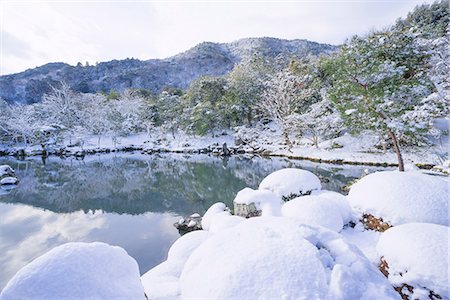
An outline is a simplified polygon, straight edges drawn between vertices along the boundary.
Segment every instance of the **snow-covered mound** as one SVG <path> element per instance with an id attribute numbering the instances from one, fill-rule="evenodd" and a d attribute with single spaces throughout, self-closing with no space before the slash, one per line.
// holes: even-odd
<path id="1" fill-rule="evenodd" d="M 432 176 L 417 172 L 384 171 L 371 174 L 364 177 L 352 186 L 349 193 L 348 198 L 350 205 L 358 212 L 364 214 L 369 214 L 375 217 L 380 218 L 392 225 L 397 225 L 414 222 L 421 222 L 445 225 L 449 225 L 448 206 L 448 180 L 439 176 Z"/>
<path id="2" fill-rule="evenodd" d="M 352 218 L 352 211 L 347 199 L 345 196 L 339 193 L 332 191 L 324 190 L 320 190 L 318 191 L 314 191 L 310 194 L 313 196 L 319 196 L 320 198 L 324 198 L 333 203 L 339 211 L 343 220 L 344 224 L 348 223 Z"/>
<path id="3" fill-rule="evenodd" d="M 179 295 L 179 278 L 185 263 L 194 250 L 211 235 L 208 231 L 198 230 L 186 234 L 181 237 L 173 244 L 169 250 L 167 260 L 142 275 L 141 280 L 147 296 L 151 299 L 162 299 L 160 298 L 173 299 Z"/>
<path id="4" fill-rule="evenodd" d="M 301 225 L 293 220 L 279 217 L 259 217 L 247 219 L 231 229 L 215 233 L 199 246 L 191 255 L 184 266 L 180 279 L 180 297 L 184 299 L 362 299 L 399 299 L 389 282 L 356 248 L 345 243 L 338 234 L 327 230 Z"/>
<path id="5" fill-rule="evenodd" d="M 18 183 L 20 181 L 17 178 L 13 177 L 5 177 L 0 180 L 0 185 L 14 185 Z"/>
<path id="6" fill-rule="evenodd" d="M 0 165 L 0 178 L 7 177 L 13 177 L 15 173 L 15 171 L 11 166 L 7 165 Z"/>
<path id="7" fill-rule="evenodd" d="M 58 247 L 39 257 L 23 268 L 11 279 L 0 295 L 1 300 L 14 299 L 145 299 L 143 287 L 139 279 L 139 270 L 136 261 L 127 254 L 125 250 L 119 247 L 97 242 L 95 243 L 68 243 Z"/>
<path id="8" fill-rule="evenodd" d="M 321 189 L 321 184 L 319 178 L 311 172 L 305 170 L 293 168 L 285 168 L 272 173 L 263 179 L 259 186 L 259 190 L 270 190 L 282 200 L 287 201 L 296 197 L 311 193 L 312 191 Z"/>
<path id="9" fill-rule="evenodd" d="M 245 188 L 238 192 L 234 200 L 233 199 L 234 207 L 234 214 L 242 216 L 247 217 L 247 215 L 253 216 L 262 215 L 279 215 L 282 203 L 278 197 L 270 190 L 254 190 L 250 188 Z"/>
<path id="10" fill-rule="evenodd" d="M 396 287 L 400 287 L 404 284 L 412 286 L 414 295 L 409 299 L 429 299 L 430 291 L 432 291 L 445 299 L 450 299 L 449 266 L 449 254 L 450 228 L 446 226 L 423 223 L 410 223 L 391 228 L 382 233 L 377 245 L 377 252 L 387 264 L 387 269 L 389 281 Z M 409 294 L 405 287 L 402 292 Z"/>
<path id="11" fill-rule="evenodd" d="M 231 216 L 230 212 L 228 211 L 226 206 L 225 204 L 221 202 L 216 202 L 218 203 L 213 204 L 205 213 L 202 219 L 201 223 L 203 230 L 209 230 L 210 224 L 213 218 L 218 214 L 226 215 Z"/>
<path id="12" fill-rule="evenodd" d="M 282 215 L 297 220 L 301 224 L 316 226 L 322 226 L 338 233 L 342 229 L 344 224 L 339 205 L 333 202 L 328 199 L 317 196 L 302 196 L 285 203 L 282 208 Z"/>

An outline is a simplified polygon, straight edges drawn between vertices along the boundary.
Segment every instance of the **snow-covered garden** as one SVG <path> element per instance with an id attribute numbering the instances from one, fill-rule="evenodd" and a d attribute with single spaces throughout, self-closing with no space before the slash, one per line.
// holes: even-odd
<path id="1" fill-rule="evenodd" d="M 293 168 L 276 171 L 262 180 L 257 190 L 246 188 L 238 192 L 234 200 L 234 214 L 222 203 L 212 204 L 201 220 L 201 229 L 183 235 L 170 248 L 166 260 L 140 277 L 136 263 L 123 249 L 100 243 L 70 243 L 56 248 L 27 265 L 14 276 L 2 292 L 0 299 L 31 298 L 74 298 L 191 299 L 402 299 L 448 299 L 450 290 L 448 272 L 449 262 L 448 247 L 450 236 L 448 209 L 448 177 L 427 175 L 418 171 L 388 171 L 372 173 L 353 184 L 348 196 L 321 189 L 321 182 L 313 173 Z"/>

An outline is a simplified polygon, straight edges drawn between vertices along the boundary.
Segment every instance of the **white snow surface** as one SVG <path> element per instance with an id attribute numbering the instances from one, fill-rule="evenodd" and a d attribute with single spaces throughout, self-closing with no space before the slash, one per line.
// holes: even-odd
<path id="1" fill-rule="evenodd" d="M 257 209 L 262 211 L 262 215 L 280 215 L 281 206 L 283 201 L 281 201 L 279 197 L 269 190 L 254 190 L 250 188 L 245 188 L 238 192 L 233 202 L 235 203 L 248 205 L 253 203 Z"/>
<path id="2" fill-rule="evenodd" d="M 321 226 L 333 231 L 338 232 L 342 229 L 344 224 L 339 203 L 333 202 L 328 199 L 317 196 L 301 196 L 285 203 L 282 208 L 282 215 L 296 220 L 301 224 L 316 226 Z"/>
<path id="3" fill-rule="evenodd" d="M 321 184 L 319 178 L 311 172 L 305 170 L 294 168 L 286 168 L 274 172 L 270 174 L 262 180 L 259 186 L 259 190 L 267 190 L 272 191 L 281 201 L 283 196 L 287 197 L 293 194 L 300 195 L 310 191 L 317 190 L 321 190 Z"/>
<path id="4" fill-rule="evenodd" d="M 0 177 L 2 177 L 6 175 L 9 175 L 10 176 L 15 173 L 15 170 L 11 167 L 8 165 L 0 165 Z"/>
<path id="5" fill-rule="evenodd" d="M 418 172 L 383 171 L 374 173 L 366 176 L 361 179 L 351 187 L 347 199 L 354 210 L 360 213 L 367 213 L 380 218 L 392 225 L 398 225 L 406 223 L 417 222 L 432 223 L 444 225 L 449 225 L 448 204 L 448 178 L 437 176 L 428 175 Z"/>
<path id="6" fill-rule="evenodd" d="M 311 196 L 319 196 L 320 198 L 324 198 L 333 203 L 339 211 L 343 220 L 344 224 L 345 224 L 352 220 L 352 211 L 347 199 L 345 196 L 339 193 L 333 191 L 323 190 L 317 190 L 311 192 Z"/>
<path id="7" fill-rule="evenodd" d="M 102 243 L 96 242 L 94 243 L 68 243 L 55 248 L 31 262 L 19 271 L 8 283 L 0 295 L 1 300 L 15 299 L 145 299 L 144 290 L 139 278 L 139 270 L 136 262 L 123 248 Z"/>
<path id="8" fill-rule="evenodd" d="M 424 294 L 421 288 L 426 288 L 433 291 L 446 299 L 450 299 L 449 264 L 449 256 L 450 228 L 446 226 L 423 223 L 410 223 L 393 227 L 382 233 L 376 248 L 380 257 L 384 257 L 389 267 L 389 280 L 393 285 L 398 286 L 404 283 L 408 284 L 414 287 L 415 293 L 420 294 Z M 418 299 L 428 299 L 428 290 L 425 297 L 421 297 Z"/>
<path id="9" fill-rule="evenodd" d="M 185 263 L 194 250 L 202 243 L 211 236 L 210 232 L 202 230 L 198 230 L 186 234 L 176 240 L 169 250 L 167 260 L 142 275 L 141 280 L 145 290 L 146 295 L 151 299 L 176 299 L 179 295 L 179 278 Z"/>
<path id="10" fill-rule="evenodd" d="M 14 177 L 6 177 L 0 180 L 0 185 L 11 185 L 16 184 L 18 183 L 18 179 Z"/>
<path id="11" fill-rule="evenodd" d="M 323 229 L 298 224 L 294 220 L 278 217 L 257 217 L 246 220 L 228 230 L 217 232 L 195 249 L 184 266 L 180 279 L 181 299 L 382 299 L 399 299 L 398 295 L 392 288 L 387 280 L 361 253 L 356 247 L 346 244 L 336 233 Z"/>
<path id="12" fill-rule="evenodd" d="M 214 215 L 219 214 L 224 214 L 231 215 L 227 210 L 227 208 L 225 204 L 221 202 L 218 202 L 214 204 L 205 212 L 201 222 L 202 228 L 204 230 L 209 230 L 209 227 L 212 219 Z"/>

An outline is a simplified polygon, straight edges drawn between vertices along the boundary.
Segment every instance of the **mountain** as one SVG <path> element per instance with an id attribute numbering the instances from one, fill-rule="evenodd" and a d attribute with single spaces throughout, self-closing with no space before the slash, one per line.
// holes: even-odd
<path id="1" fill-rule="evenodd" d="M 229 43 L 220 43 L 204 42 L 182 53 L 166 59 L 152 59 L 143 61 L 136 59 L 115 60 L 99 63 L 94 66 L 73 66 L 63 63 L 51 63 L 15 74 L 0 76 L 0 97 L 11 103 L 30 103 L 39 102 L 43 94 L 49 92 L 52 86 L 57 85 L 60 81 L 64 81 L 75 90 L 81 92 L 122 91 L 128 88 L 145 88 L 157 93 L 167 86 L 185 89 L 191 82 L 201 76 L 219 76 L 224 75 L 231 71 L 235 64 L 257 53 L 269 58 L 273 58 L 281 56 L 285 58 L 296 56 L 300 57 L 309 54 L 316 55 L 333 51 L 338 47 L 304 40 L 286 40 L 264 37 L 266 38 L 248 38 Z"/>

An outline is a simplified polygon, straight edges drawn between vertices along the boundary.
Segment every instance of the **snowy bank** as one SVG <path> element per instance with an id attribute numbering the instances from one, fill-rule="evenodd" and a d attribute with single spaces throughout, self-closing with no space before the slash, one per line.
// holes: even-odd
<path id="1" fill-rule="evenodd" d="M 17 299 L 145 299 L 144 290 L 139 277 L 139 270 L 136 261 L 127 254 L 125 250 L 119 247 L 97 242 L 95 243 L 68 243 L 55 248 L 31 262 L 19 271 L 8 283 L 0 295 L 0 300 Z"/>
<path id="2" fill-rule="evenodd" d="M 449 225 L 448 206 L 448 178 L 444 178 L 440 176 L 427 175 L 419 172 L 407 172 L 386 171 L 382 172 L 378 172 L 365 176 L 351 187 L 348 197 L 349 202 L 353 209 L 361 215 L 370 215 L 376 218 L 382 218 L 383 222 L 393 226 L 413 222 L 421 222 L 445 225 Z"/>

